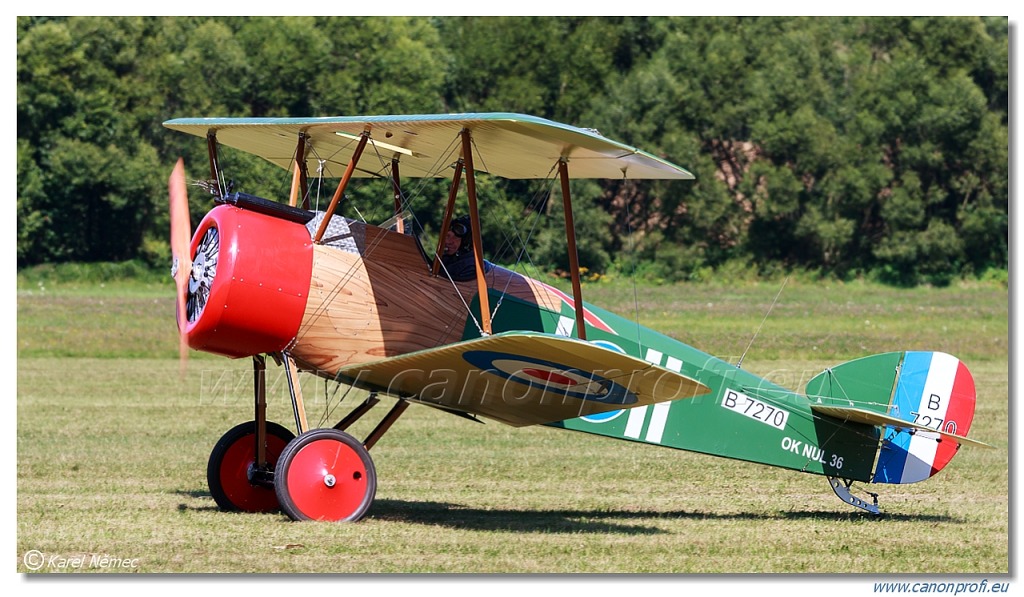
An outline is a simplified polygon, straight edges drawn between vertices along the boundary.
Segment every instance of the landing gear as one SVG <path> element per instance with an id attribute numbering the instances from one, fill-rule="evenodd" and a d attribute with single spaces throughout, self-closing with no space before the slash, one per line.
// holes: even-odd
<path id="1" fill-rule="evenodd" d="M 355 521 L 363 517 L 372 503 L 376 490 L 376 472 L 368 451 L 363 444 L 347 433 L 334 429 L 317 429 L 302 434 L 289 443 L 278 462 L 275 473 L 275 492 L 283 510 L 294 520 Z"/>
<path id="2" fill-rule="evenodd" d="M 238 425 L 225 433 L 215 446 L 210 456 L 207 471 L 207 478 L 211 493 L 218 506 L 223 510 L 251 512 L 271 512 L 279 509 L 279 503 L 272 484 L 265 481 L 268 474 L 272 475 L 273 469 L 286 445 L 294 438 L 294 433 L 278 424 L 267 421 L 264 447 L 266 464 L 263 471 L 257 463 L 256 420 Z"/>
<path id="3" fill-rule="evenodd" d="M 207 475 L 211 493 L 220 509 L 252 512 L 266 512 L 282 510 L 294 520 L 357 521 L 366 515 L 375 498 L 377 483 L 376 470 L 368 452 L 405 410 L 409 403 L 400 399 L 363 442 L 344 431 L 379 402 L 374 393 L 333 428 L 308 429 L 294 360 L 286 353 L 271 355 L 286 368 L 298 436 L 279 424 L 266 421 L 265 357 L 254 355 L 255 420 L 235 426 L 218 441 L 210 457 Z"/>

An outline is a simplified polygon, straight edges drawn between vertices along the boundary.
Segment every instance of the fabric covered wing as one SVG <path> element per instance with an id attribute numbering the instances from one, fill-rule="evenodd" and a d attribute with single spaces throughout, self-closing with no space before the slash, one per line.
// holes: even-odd
<path id="1" fill-rule="evenodd" d="M 551 176 L 553 167 L 563 158 L 570 161 L 569 174 L 571 178 L 650 179 L 692 179 L 693 175 L 685 169 L 644 151 L 607 138 L 596 131 L 572 126 L 529 115 L 509 113 L 477 113 L 305 118 L 183 118 L 164 122 L 166 128 L 206 138 L 209 133 L 215 134 L 219 144 L 257 155 L 284 169 L 292 171 L 298 134 L 303 133 L 307 145 L 306 162 L 310 172 L 321 171 L 329 178 L 338 178 L 344 172 L 362 133 L 368 131 L 369 141 L 358 169 L 353 173 L 357 177 L 380 177 L 393 158 L 400 158 L 402 175 L 406 177 L 451 177 L 450 165 L 457 159 L 461 132 L 466 129 L 472 134 L 477 170 L 512 179 L 543 179 Z"/>
<path id="2" fill-rule="evenodd" d="M 514 426 L 542 424 L 619 409 L 708 394 L 709 388 L 691 378 L 647 362 L 580 340 L 545 334 L 522 332 L 508 332 L 342 369 L 337 375 L 340 381 L 426 404 L 486 417 Z"/>

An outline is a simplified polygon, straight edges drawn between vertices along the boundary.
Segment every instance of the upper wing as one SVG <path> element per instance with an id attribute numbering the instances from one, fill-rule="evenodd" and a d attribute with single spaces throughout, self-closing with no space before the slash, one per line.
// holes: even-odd
<path id="1" fill-rule="evenodd" d="M 212 132 L 219 143 L 257 155 L 289 171 L 293 168 L 299 133 L 306 135 L 306 164 L 309 172 L 323 171 L 326 178 L 339 178 L 345 170 L 361 133 L 369 129 L 370 138 L 355 176 L 379 176 L 394 157 L 400 158 L 402 175 L 408 177 L 450 177 L 460 146 L 460 133 L 467 129 L 472 133 L 476 169 L 509 179 L 543 179 L 551 176 L 553 166 L 563 157 L 571 161 L 569 172 L 572 178 L 693 179 L 691 173 L 658 157 L 602 136 L 597 132 L 526 115 L 506 113 L 479 113 L 475 114 L 453 114 L 304 118 L 183 118 L 164 122 L 165 127 L 205 138 Z"/>
<path id="2" fill-rule="evenodd" d="M 580 340 L 545 334 L 525 332 L 508 332 L 342 369 L 337 376 L 348 383 L 452 410 L 484 416 L 515 426 L 542 424 L 619 409 L 696 396 L 710 392 L 709 388 L 690 378 L 641 360 Z"/>

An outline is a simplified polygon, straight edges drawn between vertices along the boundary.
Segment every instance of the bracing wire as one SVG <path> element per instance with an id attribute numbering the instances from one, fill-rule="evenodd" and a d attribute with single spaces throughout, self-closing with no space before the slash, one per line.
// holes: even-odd
<path id="1" fill-rule="evenodd" d="M 789 279 L 789 276 L 787 276 L 764 316 L 761 322 L 741 356 L 737 364 L 737 368 L 741 368 L 744 359 L 760 332 L 763 326 L 781 295 Z"/>
<path id="2" fill-rule="evenodd" d="M 533 208 L 541 197 L 549 197 L 556 180 L 553 175 L 557 164 L 548 173 L 548 184 L 544 190 L 537 190 L 527 207 L 533 214 L 532 223 L 525 239 L 521 235 L 516 220 L 508 211 L 507 206 L 502 205 L 507 219 L 510 225 L 511 234 L 505 231 L 505 240 L 497 252 L 498 256 L 504 256 L 506 249 L 512 253 L 513 249 L 517 242 L 520 247 L 513 263 L 513 271 L 525 262 L 531 267 L 533 266 L 527 247 L 535 232 L 540 221 L 541 211 Z M 498 310 L 514 277 L 509 276 L 498 300 L 493 310 L 492 319 L 496 316 Z M 524 265 L 524 270 L 529 268 Z"/>
<path id="3" fill-rule="evenodd" d="M 637 336 L 636 340 L 638 349 L 638 354 L 642 353 L 642 327 L 640 321 L 640 317 L 636 265 L 637 260 L 636 258 L 634 240 L 631 223 L 630 204 L 630 194 L 626 192 L 625 197 L 626 203 L 623 210 L 627 234 L 627 251 L 630 261 L 630 274 L 634 297 L 634 307 L 635 321 L 637 329 Z M 623 171 L 623 181 L 625 184 L 626 178 L 625 171 Z"/>

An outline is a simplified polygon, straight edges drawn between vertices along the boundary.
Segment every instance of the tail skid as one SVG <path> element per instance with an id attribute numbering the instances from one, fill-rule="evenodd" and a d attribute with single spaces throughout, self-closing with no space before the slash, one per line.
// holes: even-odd
<path id="1" fill-rule="evenodd" d="M 868 512 L 875 515 L 880 515 L 880 510 L 878 504 L 878 494 L 867 492 L 872 498 L 872 503 L 869 503 L 853 495 L 851 491 L 852 481 L 839 479 L 831 476 L 827 476 L 829 482 L 835 494 L 844 502 L 850 505 Z"/>

